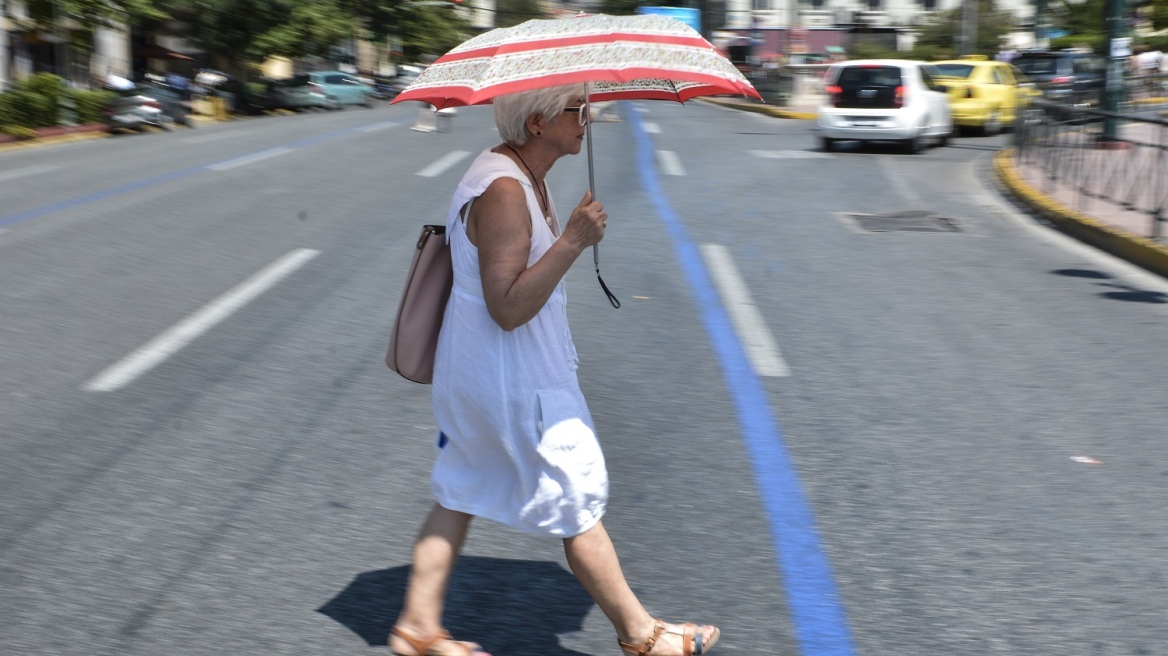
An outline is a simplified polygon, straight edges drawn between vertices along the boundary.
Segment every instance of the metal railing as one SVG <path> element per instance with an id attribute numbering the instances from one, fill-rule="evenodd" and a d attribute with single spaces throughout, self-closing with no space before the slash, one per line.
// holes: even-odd
<path id="1" fill-rule="evenodd" d="M 1125 102 L 1124 113 L 1111 113 L 1100 110 L 1035 99 L 1025 112 L 1020 112 L 1015 128 L 1015 143 L 1019 165 L 1032 165 L 1042 171 L 1046 193 L 1051 193 L 1056 185 L 1073 191 L 1075 211 L 1090 213 L 1093 202 L 1108 202 L 1125 210 L 1146 214 L 1150 222 L 1148 233 L 1154 240 L 1163 237 L 1163 224 L 1168 218 L 1168 120 L 1163 119 L 1162 110 Z M 1111 130 L 1104 131 L 1106 121 L 1115 121 Z"/>

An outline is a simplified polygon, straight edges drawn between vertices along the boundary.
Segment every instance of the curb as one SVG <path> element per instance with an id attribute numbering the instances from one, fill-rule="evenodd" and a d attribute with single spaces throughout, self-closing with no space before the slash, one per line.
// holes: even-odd
<path id="1" fill-rule="evenodd" d="M 1014 165 L 1014 148 L 1001 149 L 994 157 L 993 164 L 995 175 L 1001 185 L 1018 200 L 1032 209 L 1065 233 L 1087 244 L 1118 257 L 1159 275 L 1168 278 L 1168 248 L 1152 240 L 1128 233 L 1075 211 L 1044 195 L 1021 178 Z"/>
<path id="2" fill-rule="evenodd" d="M 110 136 L 108 132 L 104 131 L 94 131 L 61 135 L 0 143 L 0 153 L 13 150 L 33 148 L 42 146 L 105 138 Z"/>
<path id="3" fill-rule="evenodd" d="M 705 102 L 740 110 L 766 114 L 778 118 L 802 120 L 814 120 L 818 117 L 818 113 L 789 110 L 763 104 L 746 102 L 709 97 L 698 98 Z"/>

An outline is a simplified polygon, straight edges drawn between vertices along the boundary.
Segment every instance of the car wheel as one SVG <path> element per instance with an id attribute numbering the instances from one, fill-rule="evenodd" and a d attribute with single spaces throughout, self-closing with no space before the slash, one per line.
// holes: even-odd
<path id="1" fill-rule="evenodd" d="M 945 147 L 949 145 L 950 139 L 954 134 L 956 127 L 953 130 L 938 137 L 936 144 L 939 147 Z"/>
<path id="2" fill-rule="evenodd" d="M 819 141 L 822 152 L 833 152 L 835 140 L 831 138 L 826 137 L 822 137 Z"/>
<path id="3" fill-rule="evenodd" d="M 905 151 L 909 154 L 919 154 L 923 149 L 923 138 L 921 133 L 918 133 L 911 138 L 904 140 L 903 144 Z"/>
<path id="4" fill-rule="evenodd" d="M 1001 116 L 999 111 L 995 109 L 990 111 L 982 128 L 982 134 L 985 136 L 994 136 L 1000 133 L 1002 128 L 1001 121 Z"/>

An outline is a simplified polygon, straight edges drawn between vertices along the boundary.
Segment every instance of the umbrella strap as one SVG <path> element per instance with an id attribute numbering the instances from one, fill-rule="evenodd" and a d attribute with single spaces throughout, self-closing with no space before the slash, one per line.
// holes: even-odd
<path id="1" fill-rule="evenodd" d="M 593 166 L 592 139 L 591 127 L 593 122 L 589 119 L 586 125 L 589 182 L 589 188 L 592 193 L 593 200 L 595 200 L 595 180 Z M 614 308 L 618 309 L 621 307 L 621 303 L 609 289 L 600 275 L 599 268 L 599 256 L 598 245 L 593 245 L 594 264 L 598 280 L 603 291 Z M 590 112 L 591 108 L 589 103 L 588 111 Z"/>
<path id="2" fill-rule="evenodd" d="M 594 261 L 595 268 L 598 280 L 601 287 L 610 302 L 614 308 L 618 309 L 621 307 L 621 303 L 609 289 L 600 275 L 599 266 L 598 246 L 594 245 L 593 247 Z"/>

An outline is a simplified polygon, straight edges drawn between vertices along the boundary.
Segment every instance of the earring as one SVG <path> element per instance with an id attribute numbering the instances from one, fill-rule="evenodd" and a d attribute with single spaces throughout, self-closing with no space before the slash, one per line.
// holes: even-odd
<path id="1" fill-rule="evenodd" d="M 542 131 L 536 131 L 535 136 L 537 137 L 541 137 L 542 135 Z"/>

